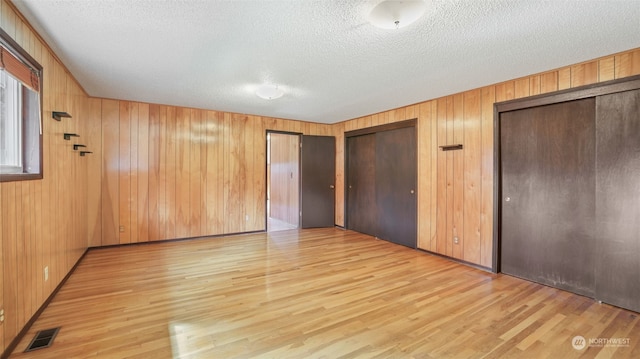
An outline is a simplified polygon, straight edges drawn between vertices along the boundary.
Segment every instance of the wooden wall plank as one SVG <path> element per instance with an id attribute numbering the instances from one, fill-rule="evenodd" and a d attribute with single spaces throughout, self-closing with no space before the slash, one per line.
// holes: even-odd
<path id="1" fill-rule="evenodd" d="M 489 86 L 482 89 L 481 98 L 481 144 L 482 148 L 481 163 L 481 211 L 480 215 L 481 219 L 480 228 L 480 257 L 479 262 L 473 262 L 489 268 L 492 265 L 493 235 L 493 205 L 494 167 L 493 163 L 494 159 L 494 104 L 496 101 L 496 91 L 494 86 Z"/>
<path id="2" fill-rule="evenodd" d="M 131 110 L 131 103 L 124 101 L 119 101 L 119 126 L 120 130 L 118 139 L 119 143 L 118 165 L 118 192 L 119 196 L 118 205 L 118 220 L 117 224 L 119 232 L 119 244 L 131 243 L 131 234 L 132 230 L 131 221 L 132 200 L 131 183 Z"/>
<path id="3" fill-rule="evenodd" d="M 218 138 L 216 146 L 214 148 L 214 156 L 217 156 L 217 166 L 210 170 L 223 169 L 214 176 L 217 187 L 214 191 L 218 205 L 214 213 L 217 214 L 215 222 L 217 224 L 216 229 L 218 233 L 225 233 L 225 224 L 227 207 L 225 200 L 225 195 L 227 188 L 225 185 L 225 173 L 229 172 L 228 156 L 229 152 L 228 151 L 229 119 L 228 115 L 222 112 L 216 112 L 215 117 L 217 120 L 217 126 L 216 135 Z M 209 183 L 207 186 L 209 192 Z"/>
<path id="4" fill-rule="evenodd" d="M 137 242 L 145 242 L 149 241 L 149 175 L 150 171 L 149 160 L 149 104 L 139 104 L 138 109 L 138 125 L 137 156 L 136 178 L 137 186 L 137 209 L 133 214 L 137 219 Z"/>
<path id="5" fill-rule="evenodd" d="M 224 174 L 226 170 L 224 163 L 224 116 L 223 112 L 207 111 L 207 132 L 209 140 L 207 144 L 206 190 L 206 234 L 213 235 L 224 233 L 224 221 L 223 217 L 225 212 L 224 197 L 225 190 L 224 183 Z"/>
<path id="6" fill-rule="evenodd" d="M 446 255 L 447 254 L 448 230 L 448 214 L 453 212 L 448 210 L 447 205 L 449 183 L 448 170 L 449 165 L 447 159 L 447 153 L 438 148 L 437 153 L 437 196 L 436 200 L 437 206 L 436 210 L 437 214 L 436 222 L 437 230 L 436 229 L 437 240 L 435 252 Z M 451 144 L 447 138 L 447 102 L 445 98 L 436 100 L 437 115 L 436 119 L 437 123 L 437 146 L 443 146 Z"/>
<path id="7" fill-rule="evenodd" d="M 598 81 L 598 61 L 594 61 L 590 62 L 584 63 L 577 65 L 571 66 L 571 87 L 576 87 L 585 85 L 592 84 Z"/>
<path id="8" fill-rule="evenodd" d="M 177 238 L 178 214 L 177 174 L 178 170 L 178 134 L 177 115 L 176 108 L 171 106 L 166 106 L 166 131 L 164 139 L 166 139 L 166 181 L 165 194 L 166 202 L 165 206 L 166 218 L 166 225 L 163 239 L 170 239 Z"/>
<path id="9" fill-rule="evenodd" d="M 93 121 L 91 126 L 87 126 L 87 145 L 89 150 L 94 152 L 91 161 L 87 161 L 88 171 L 87 188 L 87 218 L 89 246 L 96 247 L 102 245 L 102 207 L 101 184 L 103 173 L 102 159 L 103 155 L 102 132 L 102 118 L 101 114 L 102 108 L 102 101 L 98 99 L 88 99 L 86 116 Z"/>
<path id="10" fill-rule="evenodd" d="M 371 115 L 371 126 L 377 126 L 381 124 L 380 122 L 380 118 L 378 113 Z"/>
<path id="11" fill-rule="evenodd" d="M 432 147 L 431 138 L 431 124 L 432 120 L 431 115 L 431 102 L 423 103 L 418 106 L 418 113 L 412 115 L 418 117 L 417 126 L 418 173 L 417 206 L 418 218 L 431 219 L 431 197 L 432 179 L 431 175 L 432 171 L 432 158 L 431 153 Z M 422 249 L 431 250 L 431 226 L 432 224 L 430 220 L 418 220 L 418 235 L 417 246 Z"/>
<path id="12" fill-rule="evenodd" d="M 453 173 L 449 180 L 452 185 L 452 202 L 453 210 L 452 225 L 450 235 L 454 238 L 458 238 L 458 244 L 451 242 L 451 256 L 459 259 L 463 258 L 465 238 L 464 237 L 464 224 L 465 220 L 464 215 L 465 200 L 464 177 L 465 154 L 466 150 L 460 151 L 450 151 L 453 158 Z M 464 94 L 460 93 L 453 96 L 453 141 L 449 144 L 465 144 L 465 133 L 466 126 L 464 120 Z"/>
<path id="13" fill-rule="evenodd" d="M 464 149 L 462 153 L 464 156 L 464 201 L 463 205 L 464 225 L 463 245 L 461 258 L 469 262 L 476 263 L 480 263 L 481 229 L 481 221 L 482 181 L 481 170 L 482 168 L 481 159 L 483 151 L 482 144 L 481 90 L 475 90 L 464 93 Z"/>
<path id="14" fill-rule="evenodd" d="M 32 307 L 28 314 L 30 319 L 47 297 L 44 296 L 49 294 L 44 291 L 45 284 L 44 273 L 44 263 L 42 243 L 41 239 L 43 235 L 41 228 L 42 216 L 41 205 L 41 192 L 42 182 L 30 181 L 28 190 L 34 195 L 33 200 L 26 211 L 31 213 L 31 221 L 28 220 L 29 217 L 24 218 L 27 227 L 31 227 L 31 237 L 29 241 L 31 251 L 27 260 L 31 268 L 32 284 Z M 71 234 L 73 239 L 77 242 L 79 237 L 78 230 Z M 79 209 L 74 207 L 74 213 L 80 213 Z M 78 201 L 82 198 L 74 197 L 74 200 Z M 83 229 L 79 225 L 78 229 Z"/>
<path id="15" fill-rule="evenodd" d="M 66 195 L 68 188 L 68 182 L 67 173 L 64 168 L 66 161 L 59 159 L 68 156 L 68 146 L 60 137 L 56 137 L 54 143 L 54 150 L 57 156 L 54 161 L 53 172 L 55 179 L 55 188 L 59 190 L 54 192 L 54 201 L 58 205 L 53 217 L 54 223 L 53 227 L 56 239 L 65 237 L 64 230 L 68 224 L 67 216 L 64 215 L 68 209 L 66 205 Z M 65 85 L 61 76 L 62 68 L 55 60 L 51 64 L 53 88 L 51 103 L 53 109 L 64 111 L 69 110 L 64 105 L 64 101 L 63 97 Z M 60 275 L 63 259 L 60 257 L 64 255 L 69 242 L 65 241 L 58 245 L 52 244 L 52 254 L 50 272 L 52 279 L 57 282 Z M 57 124 L 58 128 L 62 125 L 62 132 L 70 132 L 68 121 Z"/>
<path id="16" fill-rule="evenodd" d="M 514 81 L 514 94 L 515 98 L 521 98 L 525 97 L 530 96 L 531 91 L 531 87 L 530 80 L 527 76 L 526 78 L 518 79 Z"/>
<path id="17" fill-rule="evenodd" d="M 244 209 L 239 201 L 237 190 L 234 191 L 233 188 L 237 188 L 236 178 L 239 172 L 238 167 L 238 152 L 237 145 L 239 133 L 238 129 L 232 129 L 233 123 L 231 116 L 233 114 L 224 113 L 223 128 L 223 135 L 224 145 L 223 150 L 224 170 L 223 174 L 224 178 L 223 186 L 224 190 L 224 200 L 223 198 L 225 219 L 223 223 L 224 226 L 223 233 L 234 233 L 238 232 L 237 225 L 238 217 L 244 213 Z M 234 212 L 232 217 L 231 212 Z"/>
<path id="18" fill-rule="evenodd" d="M 534 75 L 536 76 L 531 76 L 529 77 L 530 83 L 530 94 L 531 96 L 540 94 L 541 92 L 541 79 L 540 75 Z"/>
<path id="19" fill-rule="evenodd" d="M 158 156 L 159 177 L 158 182 L 158 228 L 156 240 L 171 238 L 167 236 L 167 229 L 170 215 L 169 208 L 172 205 L 169 201 L 167 189 L 169 180 L 168 149 L 168 143 L 167 106 L 159 106 L 158 110 L 159 121 L 158 130 L 159 138 L 155 140 L 159 149 Z"/>
<path id="20" fill-rule="evenodd" d="M 190 153 L 191 147 L 189 143 L 191 139 L 190 128 L 190 110 L 183 108 L 176 108 L 176 188 L 175 195 L 176 227 L 175 238 L 186 238 L 190 236 L 189 221 L 190 223 L 190 198 L 189 194 L 190 188 Z"/>
<path id="21" fill-rule="evenodd" d="M 16 28 L 18 20 L 16 15 L 13 11 L 9 6 L 9 5 L 2 1 L 2 12 L 0 20 L 0 23 L 4 31 L 11 37 L 15 39 L 17 38 L 16 33 Z"/>
<path id="22" fill-rule="evenodd" d="M 438 140 L 439 133 L 438 126 L 438 101 L 430 101 L 431 109 L 430 119 L 431 135 L 431 145 L 430 149 L 431 153 L 431 178 L 430 199 L 431 197 L 430 210 L 431 215 L 428 219 L 431 225 L 430 244 L 431 251 L 438 253 L 438 202 L 439 186 L 438 186 L 439 166 L 438 157 L 439 159 Z M 445 217 L 442 213 L 440 217 Z"/>
<path id="23" fill-rule="evenodd" d="M 558 90 L 558 72 L 553 70 L 552 72 L 548 72 L 541 75 L 540 93 L 546 93 L 556 91 Z"/>
<path id="24" fill-rule="evenodd" d="M 138 162 L 139 150 L 139 103 L 130 103 L 130 111 L 129 115 L 130 117 L 129 156 L 129 186 L 130 196 L 128 200 L 129 210 L 129 243 L 135 243 L 140 242 L 138 237 L 139 231 L 138 216 L 139 212 L 138 207 L 138 178 L 140 171 Z"/>
<path id="25" fill-rule="evenodd" d="M 119 208 L 119 156 L 120 131 L 119 130 L 120 123 L 119 118 L 119 102 L 111 100 L 102 100 L 102 152 L 103 156 L 102 161 L 103 165 L 102 170 L 102 228 L 102 245 L 111 245 L 119 243 L 119 235 L 118 228 L 120 219 Z"/>
<path id="26" fill-rule="evenodd" d="M 54 248 L 54 232 L 55 224 L 51 219 L 56 208 L 56 203 L 55 198 L 57 190 L 56 183 L 53 176 L 54 163 L 56 154 L 53 150 L 54 146 L 53 142 L 60 140 L 59 130 L 56 138 L 53 124 L 43 122 L 43 185 L 43 209 L 48 215 L 43 221 L 43 232 L 47 234 L 42 239 L 43 264 L 47 266 L 52 263 L 52 248 Z M 44 80 L 43 111 L 46 115 L 51 108 L 52 81 L 50 81 L 51 74 L 48 71 L 43 73 Z M 44 61 L 40 64 L 46 68 L 51 68 L 51 64 L 53 60 L 51 54 L 47 52 L 43 57 Z M 54 280 L 48 280 L 43 287 L 44 293 L 49 293 L 53 290 Z"/>
<path id="27" fill-rule="evenodd" d="M 207 194 L 207 182 L 208 152 L 207 150 L 209 142 L 213 141 L 213 136 L 211 136 L 209 129 L 210 124 L 208 121 L 208 111 L 200 110 L 197 117 L 200 125 L 201 139 L 199 148 L 200 154 L 200 196 L 199 201 L 200 205 L 199 216 L 199 232 L 201 236 L 208 235 L 207 226 L 207 206 L 208 206 L 206 194 Z M 216 205 L 212 203 L 211 205 Z"/>
<path id="28" fill-rule="evenodd" d="M 232 199 L 237 205 L 232 207 L 232 213 L 227 213 L 235 232 L 239 233 L 251 230 L 248 223 L 251 219 L 249 208 L 252 204 L 249 198 L 253 192 L 250 188 L 251 182 L 252 157 L 249 153 L 254 145 L 251 143 L 251 130 L 248 125 L 248 116 L 241 114 L 234 114 L 231 118 L 231 132 L 234 139 L 231 143 L 230 150 L 232 154 L 233 163 L 232 167 L 235 174 L 234 178 L 230 179 L 231 186 L 229 194 Z M 296 132 L 301 130 L 300 123 L 292 124 Z M 241 209 L 239 212 L 234 209 Z"/>
<path id="29" fill-rule="evenodd" d="M 266 129 L 263 122 L 259 116 L 251 116 L 251 123 L 253 128 L 254 156 L 254 169 L 253 184 L 255 199 L 252 207 L 253 211 L 252 216 L 253 221 L 252 226 L 252 230 L 266 230 L 267 226 L 265 212 L 266 214 Z M 250 197 L 247 202 L 251 203 L 252 199 Z"/>
<path id="30" fill-rule="evenodd" d="M 244 150 L 242 160 L 244 167 L 242 172 L 245 179 L 243 193 L 243 199 L 245 215 L 245 220 L 243 224 L 243 231 L 256 231 L 256 214 L 255 210 L 258 204 L 262 199 L 259 198 L 257 189 L 255 187 L 256 179 L 261 172 L 261 168 L 264 164 L 257 166 L 258 157 L 256 152 L 258 145 L 255 141 L 255 134 L 257 131 L 257 123 L 253 123 L 254 116 L 243 116 L 245 134 L 244 137 Z M 300 132 L 304 131 L 304 122 L 296 121 Z"/>
<path id="31" fill-rule="evenodd" d="M 189 204 L 188 237 L 195 237 L 205 234 L 201 231 L 202 195 L 202 184 L 203 174 L 201 156 L 201 145 L 204 141 L 204 134 L 202 130 L 204 124 L 202 120 L 203 111 L 197 110 L 191 110 L 189 132 L 190 137 L 188 145 L 190 146 L 189 151 Z"/>
<path id="32" fill-rule="evenodd" d="M 514 81 L 509 81 L 511 82 L 507 82 L 495 85 L 496 101 L 496 102 L 500 102 L 514 99 Z"/>
<path id="33" fill-rule="evenodd" d="M 570 67 L 566 67 L 559 70 L 558 71 L 558 89 L 561 90 L 567 89 L 571 87 L 571 69 Z"/>
<path id="34" fill-rule="evenodd" d="M 640 74 L 640 49 L 637 49 L 616 55 L 615 56 L 615 78 L 617 79 L 629 76 L 638 75 Z"/>
<path id="35" fill-rule="evenodd" d="M 16 318 L 18 323 L 25 323 L 29 315 L 32 292 L 28 290 L 31 286 L 30 272 L 27 260 L 27 254 L 25 250 L 25 243 L 28 239 L 24 238 L 25 228 L 25 221 L 21 220 L 25 214 L 24 210 L 27 205 L 23 194 L 23 188 L 26 182 L 17 182 L 15 186 L 15 214 L 16 218 L 15 223 L 15 242 L 16 268 L 23 268 L 18 274 L 17 292 L 21 294 L 20 302 L 16 305 L 18 309 Z"/>
<path id="36" fill-rule="evenodd" d="M 455 164 L 455 153 L 451 151 L 443 152 L 446 159 L 446 170 L 445 168 L 446 180 L 445 190 L 446 198 L 445 206 L 446 228 L 444 238 L 446 245 L 445 255 L 449 256 L 453 256 L 453 238 L 455 215 L 456 215 L 455 208 L 455 175 L 457 174 Z M 446 141 L 445 145 L 450 145 L 455 144 L 454 107 L 454 100 L 453 96 L 448 96 L 445 100 Z"/>
<path id="37" fill-rule="evenodd" d="M 3 297 L 5 314 L 4 331 L 4 340 L 7 344 L 16 336 L 22 323 L 18 320 L 18 313 L 21 309 L 18 298 L 22 295 L 18 290 L 19 272 L 15 270 L 20 268 L 18 263 L 17 234 L 17 230 L 16 226 L 18 220 L 16 206 L 17 201 L 16 194 L 16 182 L 5 182 L 1 184 L 3 188 L 1 208 L 4 219 L 2 228 L 0 228 L 3 233 L 3 260 L 5 268 L 4 272 L 3 291 Z"/>
<path id="38" fill-rule="evenodd" d="M 615 56 L 611 56 L 598 60 L 598 82 L 613 80 L 615 79 Z"/>
<path id="39" fill-rule="evenodd" d="M 407 107 L 404 115 L 405 117 L 405 119 L 409 119 L 418 118 L 419 116 L 420 110 L 420 106 L 417 104 L 413 105 L 411 105 Z"/>
<path id="40" fill-rule="evenodd" d="M 161 139 L 160 106 L 155 104 L 149 105 L 149 131 L 148 144 L 149 152 L 148 163 L 149 167 L 148 174 L 148 240 L 151 241 L 159 240 L 161 235 L 160 220 L 160 205 L 161 189 L 160 185 L 161 147 Z"/>

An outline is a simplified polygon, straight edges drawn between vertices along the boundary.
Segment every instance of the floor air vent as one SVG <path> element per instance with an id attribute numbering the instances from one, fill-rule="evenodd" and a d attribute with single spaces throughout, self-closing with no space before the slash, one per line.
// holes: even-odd
<path id="1" fill-rule="evenodd" d="M 56 328 L 48 329 L 37 332 L 35 336 L 25 351 L 26 352 L 34 351 L 34 350 L 46 348 L 52 345 L 54 339 L 58 333 L 60 327 Z"/>

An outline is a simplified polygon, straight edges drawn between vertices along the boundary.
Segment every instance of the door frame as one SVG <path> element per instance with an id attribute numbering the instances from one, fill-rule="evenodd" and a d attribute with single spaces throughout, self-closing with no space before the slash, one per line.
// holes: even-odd
<path id="1" fill-rule="evenodd" d="M 281 134 L 285 135 L 298 136 L 299 144 L 302 139 L 303 133 L 295 132 L 272 130 L 267 129 L 265 133 L 265 180 L 265 195 L 264 199 L 265 207 L 265 232 L 269 232 L 269 208 L 268 210 L 269 202 L 269 188 L 268 188 L 270 181 L 268 168 L 269 164 L 269 158 L 270 148 L 269 150 L 270 142 L 268 139 L 269 135 L 273 133 L 276 134 Z M 301 206 L 302 202 L 301 193 L 301 183 L 300 179 L 301 171 L 301 163 L 300 148 L 298 148 L 298 189 L 297 187 L 298 195 L 298 205 L 299 213 Z M 298 228 L 300 228 L 300 217 L 298 212 Z"/>
<path id="2" fill-rule="evenodd" d="M 620 92 L 634 90 L 640 88 L 640 75 L 637 75 L 616 80 L 607 81 L 589 85 L 523 98 L 494 103 L 494 132 L 493 136 L 494 144 L 494 154 L 493 222 L 493 251 L 492 272 L 496 273 L 500 273 L 501 245 L 501 239 L 502 225 L 501 221 L 502 209 L 502 200 L 501 154 L 500 143 L 501 135 L 500 128 L 501 124 L 500 119 L 500 114 L 506 112 L 576 100 Z"/>
<path id="3" fill-rule="evenodd" d="M 410 127 L 415 127 L 416 144 L 417 144 L 418 130 L 417 126 L 418 118 L 412 118 L 406 120 L 380 125 L 344 132 L 344 147 L 343 151 L 344 155 L 344 185 L 343 192 L 344 224 L 344 228 L 349 230 L 348 205 L 348 186 L 347 181 L 349 177 L 348 158 L 348 138 L 371 134 L 403 128 Z M 417 207 L 416 210 L 416 222 L 418 221 L 417 212 Z M 416 183 L 418 182 L 417 173 L 416 175 Z"/>

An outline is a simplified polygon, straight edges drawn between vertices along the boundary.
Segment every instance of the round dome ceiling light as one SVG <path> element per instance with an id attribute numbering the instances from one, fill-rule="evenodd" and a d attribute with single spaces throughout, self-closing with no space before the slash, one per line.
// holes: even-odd
<path id="1" fill-rule="evenodd" d="M 374 26 L 385 29 L 398 29 L 409 25 L 419 19 L 424 13 L 426 9 L 426 5 L 424 1 L 420 0 L 385 0 L 372 9 L 369 15 L 369 20 Z"/>
<path id="2" fill-rule="evenodd" d="M 257 90 L 256 91 L 256 95 L 261 98 L 265 99 L 270 100 L 276 99 L 282 97 L 284 93 L 281 89 L 279 89 L 277 85 L 271 85 L 265 84 L 260 86 L 259 86 Z"/>

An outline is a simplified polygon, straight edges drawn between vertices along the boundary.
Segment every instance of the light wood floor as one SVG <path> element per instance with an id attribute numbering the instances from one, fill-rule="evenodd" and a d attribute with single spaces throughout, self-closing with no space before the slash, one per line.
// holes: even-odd
<path id="1" fill-rule="evenodd" d="M 335 229 L 288 231 L 104 249 L 90 251 L 10 358 L 399 358 L 573 358 L 640 357 L 640 321 L 637 314 L 565 292 L 504 275 L 496 275 L 350 231 Z M 22 353 L 36 331 L 57 326 L 62 327 L 52 347 L 31 353 Z M 589 338 L 629 338 L 629 347 L 589 346 L 579 351 L 572 347 L 571 339 L 578 335 Z"/>

